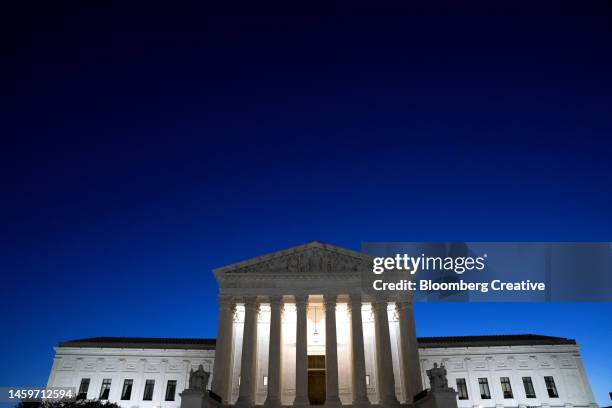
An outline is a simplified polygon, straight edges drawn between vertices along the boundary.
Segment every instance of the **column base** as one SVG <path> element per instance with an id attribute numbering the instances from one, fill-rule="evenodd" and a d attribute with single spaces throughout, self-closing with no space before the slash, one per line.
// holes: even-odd
<path id="1" fill-rule="evenodd" d="M 282 406 L 280 399 L 276 398 L 272 398 L 274 399 L 266 399 L 263 405 L 264 408 L 281 408 Z"/>
<path id="2" fill-rule="evenodd" d="M 371 408 L 372 406 L 371 401 L 370 403 L 369 399 L 365 398 L 366 399 L 354 400 L 352 404 L 351 404 L 353 408 Z"/>
<path id="3" fill-rule="evenodd" d="M 400 407 L 401 405 L 399 401 L 394 396 L 389 398 L 388 398 L 380 402 L 380 405 L 386 408 L 393 408 Z"/>
<path id="4" fill-rule="evenodd" d="M 342 404 L 339 398 L 340 397 L 334 397 L 330 398 L 326 398 L 326 399 L 323 405 L 323 408 L 338 408 L 342 406 Z"/>
<path id="5" fill-rule="evenodd" d="M 242 396 L 239 396 L 239 397 L 234 406 L 236 408 L 253 408 L 255 404 L 254 405 L 254 401 L 251 398 Z"/>
<path id="6" fill-rule="evenodd" d="M 294 401 L 292 405 L 292 407 L 297 408 L 308 408 L 310 407 L 310 403 L 307 397 L 297 397 Z"/>

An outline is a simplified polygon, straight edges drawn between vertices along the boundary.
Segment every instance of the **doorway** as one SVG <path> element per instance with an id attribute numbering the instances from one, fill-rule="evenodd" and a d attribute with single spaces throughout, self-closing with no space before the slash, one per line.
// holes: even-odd
<path id="1" fill-rule="evenodd" d="M 323 405 L 325 401 L 326 395 L 325 355 L 308 355 L 308 394 L 310 405 Z"/>

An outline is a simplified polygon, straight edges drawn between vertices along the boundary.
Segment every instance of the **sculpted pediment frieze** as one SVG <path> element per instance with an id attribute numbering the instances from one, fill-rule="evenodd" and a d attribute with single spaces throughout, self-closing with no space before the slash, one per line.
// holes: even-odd
<path id="1" fill-rule="evenodd" d="M 216 279 L 223 281 L 261 279 L 272 278 L 277 279 L 281 277 L 294 278 L 324 276 L 328 277 L 343 275 L 347 277 L 358 278 L 364 270 L 371 270 L 371 259 L 367 255 L 320 243 L 312 243 L 232 265 L 215 270 Z"/>

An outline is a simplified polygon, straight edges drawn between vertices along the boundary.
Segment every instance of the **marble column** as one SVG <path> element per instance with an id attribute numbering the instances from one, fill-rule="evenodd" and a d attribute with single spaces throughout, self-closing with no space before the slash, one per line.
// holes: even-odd
<path id="1" fill-rule="evenodd" d="M 235 407 L 245 408 L 249 408 L 253 407 L 255 403 L 254 399 L 256 378 L 257 352 L 257 326 L 259 307 L 256 296 L 245 298 L 245 312 L 242 349 L 240 379 L 239 396 Z"/>
<path id="2" fill-rule="evenodd" d="M 412 302 L 408 301 L 401 301 L 396 304 L 399 320 L 401 352 L 400 351 L 403 376 L 403 385 L 406 398 L 406 403 L 412 403 L 413 397 L 423 389 L 419 357 Z"/>
<path id="3" fill-rule="evenodd" d="M 308 391 L 308 368 L 307 345 L 307 317 L 308 295 L 296 295 L 295 298 L 297 316 L 296 325 L 296 377 L 295 386 L 296 392 L 293 407 L 305 407 L 309 406 Z"/>
<path id="4" fill-rule="evenodd" d="M 351 329 L 352 351 L 352 380 L 353 402 L 353 407 L 358 407 L 369 406 L 370 402 L 367 395 L 366 373 L 362 315 L 362 304 L 360 295 L 351 295 L 349 305 L 351 316 Z"/>
<path id="5" fill-rule="evenodd" d="M 235 309 L 235 300 L 230 296 L 220 295 L 218 300 L 219 310 L 217 336 L 217 342 L 213 370 L 211 389 L 217 395 L 222 398 L 223 403 L 227 404 L 229 400 L 229 389 L 231 370 L 231 357 L 233 338 L 232 340 L 233 326 L 233 320 Z"/>
<path id="6" fill-rule="evenodd" d="M 387 301 L 376 300 L 372 305 L 374 311 L 375 325 L 376 358 L 377 366 L 377 382 L 379 397 L 379 404 L 387 406 L 395 406 L 400 404 L 395 395 L 395 384 L 393 368 L 387 307 Z"/>
<path id="7" fill-rule="evenodd" d="M 265 408 L 279 408 L 281 405 L 280 395 L 281 387 L 281 333 L 281 317 L 283 304 L 283 300 L 282 296 L 270 296 L 270 303 L 271 311 L 270 324 L 268 369 L 268 382 L 267 397 L 264 404 Z"/>
<path id="8" fill-rule="evenodd" d="M 324 295 L 326 342 L 325 346 L 326 386 L 326 392 L 325 407 L 337 407 L 341 406 L 341 402 L 339 396 L 338 367 L 337 344 L 336 315 L 336 295 Z"/>

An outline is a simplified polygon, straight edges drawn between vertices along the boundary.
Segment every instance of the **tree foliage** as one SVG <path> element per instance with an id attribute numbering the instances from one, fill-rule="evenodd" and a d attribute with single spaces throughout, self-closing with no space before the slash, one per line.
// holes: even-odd
<path id="1" fill-rule="evenodd" d="M 77 400 L 73 398 L 72 399 L 52 400 L 46 400 L 43 402 L 21 402 L 14 408 L 121 408 L 118 404 L 107 401 L 91 400 Z"/>

